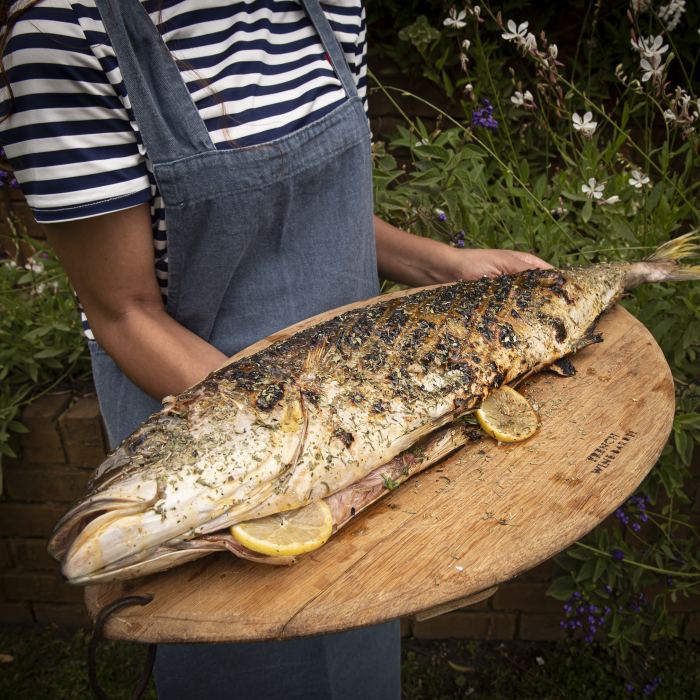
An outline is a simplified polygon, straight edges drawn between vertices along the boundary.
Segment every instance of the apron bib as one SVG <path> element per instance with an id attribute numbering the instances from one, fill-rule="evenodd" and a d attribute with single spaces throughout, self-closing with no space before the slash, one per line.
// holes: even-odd
<path id="1" fill-rule="evenodd" d="M 301 0 L 346 94 L 346 102 L 325 117 L 284 137 L 256 147 L 217 151 L 175 64 L 139 0 L 95 0 L 114 49 L 148 157 L 165 206 L 169 267 L 167 311 L 173 318 L 229 356 L 276 331 L 321 312 L 379 294 L 374 233 L 369 124 L 340 44 L 317 0 Z M 161 700 L 206 698 L 347 700 L 398 699 L 400 693 L 398 621 L 374 628 L 285 643 L 159 647 L 155 669 L 156 683 Z M 113 449 L 162 405 L 139 390 L 93 340 L 90 344 L 96 388 Z"/>

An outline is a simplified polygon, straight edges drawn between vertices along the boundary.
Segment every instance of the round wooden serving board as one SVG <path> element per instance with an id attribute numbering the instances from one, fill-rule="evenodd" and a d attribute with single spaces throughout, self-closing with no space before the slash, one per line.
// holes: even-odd
<path id="1" fill-rule="evenodd" d="M 426 611 L 451 609 L 450 602 L 483 592 L 546 560 L 590 531 L 631 494 L 657 460 L 671 429 L 675 405 L 672 375 L 660 349 L 644 326 L 618 305 L 599 322 L 605 342 L 586 348 L 571 358 L 579 374 L 569 379 L 546 371 L 519 387 L 539 413 L 542 425 L 534 437 L 521 444 L 500 446 L 492 439 L 471 443 L 439 464 L 415 476 L 351 522 L 319 550 L 300 556 L 292 567 L 264 566 L 221 552 L 150 577 L 88 587 L 84 598 L 93 620 L 102 607 L 121 596 L 153 594 L 154 600 L 144 607 L 123 608 L 109 618 L 104 631 L 109 638 L 152 643 L 217 643 L 292 639 L 362 627 Z M 235 357 L 243 356 L 347 309 L 377 302 L 375 298 L 315 317 L 260 342 Z"/>

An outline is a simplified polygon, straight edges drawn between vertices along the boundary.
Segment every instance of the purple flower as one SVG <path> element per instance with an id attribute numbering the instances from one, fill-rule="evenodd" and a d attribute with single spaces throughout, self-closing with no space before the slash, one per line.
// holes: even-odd
<path id="1" fill-rule="evenodd" d="M 575 620 L 570 620 L 569 622 L 569 626 L 571 629 L 575 629 L 577 625 Z"/>
<path id="2" fill-rule="evenodd" d="M 572 596 L 574 599 L 578 599 L 581 598 L 581 593 L 577 591 L 575 592 L 574 592 Z"/>
<path id="3" fill-rule="evenodd" d="M 673 578 L 669 577 L 668 576 L 666 582 L 668 586 L 672 586 L 675 585 Z"/>
<path id="4" fill-rule="evenodd" d="M 643 513 L 637 516 L 640 521 L 643 522 L 647 522 L 649 519 L 647 514 L 645 513 Z"/>
<path id="5" fill-rule="evenodd" d="M 581 627 L 583 626 L 581 621 L 580 620 L 576 620 L 576 627 L 582 628 Z"/>
<path id="6" fill-rule="evenodd" d="M 604 614 L 607 615 L 611 612 L 611 609 L 609 607 L 605 606 L 603 610 Z"/>
<path id="7" fill-rule="evenodd" d="M 592 625 L 593 624 L 595 623 L 595 618 L 591 615 L 590 614 L 587 618 L 587 622 Z"/>
<path id="8" fill-rule="evenodd" d="M 559 621 L 559 623 L 560 627 L 565 629 L 567 626 L 567 622 L 563 620 Z"/>
<path id="9" fill-rule="evenodd" d="M 46 253 L 44 252 L 40 254 L 40 257 L 44 259 L 49 259 L 50 256 Z"/>
<path id="10" fill-rule="evenodd" d="M 494 131 L 498 128 L 498 123 L 492 116 L 494 110 L 488 100 L 484 99 L 480 102 L 485 106 L 482 109 L 474 111 L 472 115 L 472 125 Z"/>
<path id="11" fill-rule="evenodd" d="M 457 246 L 460 248 L 464 248 L 465 246 L 465 244 L 463 240 L 460 240 L 457 242 Z"/>
<path id="12" fill-rule="evenodd" d="M 444 213 L 440 213 L 438 218 L 439 218 L 440 221 L 445 222 L 447 221 L 447 217 Z"/>
<path id="13" fill-rule="evenodd" d="M 597 606 L 593 605 L 589 605 L 588 607 L 588 611 L 589 613 L 593 613 L 597 612 Z"/>
<path id="14" fill-rule="evenodd" d="M 465 233 L 462 229 L 457 235 L 458 238 L 460 239 L 464 239 L 465 235 Z"/>
<path id="15" fill-rule="evenodd" d="M 593 642 L 593 637 L 591 636 L 586 636 L 585 638 L 584 636 L 584 641 L 590 644 L 591 643 Z"/>
<path id="16" fill-rule="evenodd" d="M 566 603 L 563 607 L 563 609 L 566 613 L 570 613 L 572 610 L 571 606 L 567 604 Z"/>
<path id="17" fill-rule="evenodd" d="M 635 532 L 639 532 L 641 529 L 641 525 L 638 523 L 633 523 L 632 528 Z"/>
<path id="18" fill-rule="evenodd" d="M 590 633 L 595 633 L 596 631 L 596 627 L 594 625 L 590 625 L 589 628 L 588 627 Z"/>
<path id="19" fill-rule="evenodd" d="M 609 594 L 613 591 L 612 590 L 610 586 L 606 584 L 605 586 L 605 590 L 607 594 Z"/>
<path id="20" fill-rule="evenodd" d="M 640 499 L 637 505 L 638 509 L 644 511 L 646 508 L 645 502 Z"/>
<path id="21" fill-rule="evenodd" d="M 9 180 L 8 185 L 13 188 L 15 189 L 19 189 L 19 184 L 16 178 L 14 176 L 13 178 Z"/>
<path id="22" fill-rule="evenodd" d="M 629 692 L 633 692 L 634 690 L 634 686 L 631 684 L 627 684 L 626 686 L 626 690 Z"/>
<path id="23" fill-rule="evenodd" d="M 616 561 L 622 562 L 624 559 L 624 555 L 622 551 L 623 550 L 614 550 L 613 552 L 613 556 Z"/>

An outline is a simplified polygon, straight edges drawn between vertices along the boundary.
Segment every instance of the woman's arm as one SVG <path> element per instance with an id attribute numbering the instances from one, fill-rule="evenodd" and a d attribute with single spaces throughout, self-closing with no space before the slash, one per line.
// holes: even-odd
<path id="1" fill-rule="evenodd" d="M 493 277 L 505 273 L 514 273 L 533 268 L 550 269 L 550 264 L 531 254 L 505 250 L 479 249 L 458 249 L 434 240 L 408 233 L 389 224 L 375 216 L 375 235 L 378 265 L 380 276 L 393 281 L 412 286 L 424 286 L 480 278 L 484 276 Z"/>
<path id="2" fill-rule="evenodd" d="M 47 235 L 80 299 L 97 342 L 114 360 L 131 381 L 157 401 L 170 394 L 178 394 L 197 382 L 227 359 L 225 355 L 175 321 L 166 313 L 155 273 L 153 235 L 148 202 L 133 208 L 83 220 L 43 225 Z"/>

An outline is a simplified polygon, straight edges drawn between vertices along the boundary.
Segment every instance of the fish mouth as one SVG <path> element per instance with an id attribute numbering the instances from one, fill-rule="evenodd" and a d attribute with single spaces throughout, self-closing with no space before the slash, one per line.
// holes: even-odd
<path id="1" fill-rule="evenodd" d="M 104 535 L 115 522 L 123 518 L 143 513 L 156 502 L 159 496 L 156 482 L 143 484 L 143 489 L 138 489 L 144 496 L 110 495 L 94 496 L 75 503 L 56 524 L 47 544 L 47 551 L 50 556 L 61 563 L 61 573 L 64 579 L 71 583 L 104 566 L 105 556 L 101 546 L 94 543 L 100 535 Z"/>

